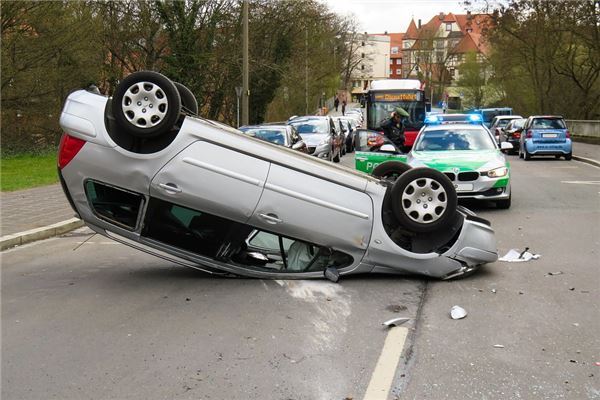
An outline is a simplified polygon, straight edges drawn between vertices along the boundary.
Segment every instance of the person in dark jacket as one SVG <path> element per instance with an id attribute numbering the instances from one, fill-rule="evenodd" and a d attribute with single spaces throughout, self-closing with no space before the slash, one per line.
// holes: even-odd
<path id="1" fill-rule="evenodd" d="M 402 118 L 403 114 L 400 110 L 396 109 L 392 114 L 390 118 L 385 120 L 381 125 L 384 135 L 399 149 L 403 149 L 405 140 L 404 127 L 402 122 Z"/>
<path id="2" fill-rule="evenodd" d="M 339 99 L 337 95 L 336 94 L 334 101 L 334 105 L 336 113 L 338 110 L 339 103 Z"/>

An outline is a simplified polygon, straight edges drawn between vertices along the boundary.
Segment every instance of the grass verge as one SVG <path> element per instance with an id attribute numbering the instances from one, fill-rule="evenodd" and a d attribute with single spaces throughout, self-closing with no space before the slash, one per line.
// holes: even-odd
<path id="1" fill-rule="evenodd" d="M 57 167 L 57 157 L 56 153 L 48 153 L 40 155 L 20 155 L 4 157 L 0 160 L 0 165 L 1 171 L 0 178 L 0 189 L 2 192 L 13 191 L 52 184 L 58 182 Z"/>

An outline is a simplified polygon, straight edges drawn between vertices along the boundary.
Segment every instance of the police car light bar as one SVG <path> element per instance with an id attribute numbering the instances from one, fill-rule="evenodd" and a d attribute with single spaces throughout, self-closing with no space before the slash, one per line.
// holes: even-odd
<path id="1" fill-rule="evenodd" d="M 470 114 L 469 116 L 469 120 L 472 122 L 481 122 L 482 120 L 482 119 L 481 115 L 477 114 Z"/>
<path id="2" fill-rule="evenodd" d="M 438 117 L 434 115 L 431 115 L 426 117 L 424 123 L 427 124 L 433 124 L 440 123 L 441 121 Z"/>

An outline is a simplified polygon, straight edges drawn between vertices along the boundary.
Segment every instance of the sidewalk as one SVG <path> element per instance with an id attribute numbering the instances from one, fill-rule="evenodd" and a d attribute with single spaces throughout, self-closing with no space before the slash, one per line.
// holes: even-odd
<path id="1" fill-rule="evenodd" d="M 59 184 L 12 192 L 0 193 L 0 202 L 1 206 L 0 215 L 1 224 L 0 229 L 0 250 L 17 245 L 58 235 L 79 227 L 83 225 L 82 221 L 74 219 L 74 212 L 71 208 Z M 600 167 L 600 145 L 574 142 L 573 147 L 574 158 Z M 333 116 L 341 115 L 341 106 L 336 113 L 334 109 L 328 114 Z M 357 107 L 356 103 L 350 103 L 348 108 Z"/>

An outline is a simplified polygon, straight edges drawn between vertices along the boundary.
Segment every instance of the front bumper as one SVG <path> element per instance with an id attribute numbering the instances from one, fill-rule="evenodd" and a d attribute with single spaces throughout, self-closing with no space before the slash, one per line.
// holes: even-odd
<path id="1" fill-rule="evenodd" d="M 310 154 L 319 158 L 326 159 L 328 159 L 331 151 L 331 146 L 328 144 L 321 144 L 323 145 L 314 146 L 310 146 L 308 147 L 309 151 L 309 155 Z"/>
<path id="2" fill-rule="evenodd" d="M 497 200 L 508 199 L 510 196 L 510 172 L 507 176 L 499 178 L 491 178 L 487 176 L 479 175 L 476 180 L 462 181 L 456 175 L 452 180 L 452 173 L 449 177 L 454 185 L 459 199 L 465 199 L 465 198 L 481 200 Z M 450 174 L 446 173 L 447 177 Z"/>

